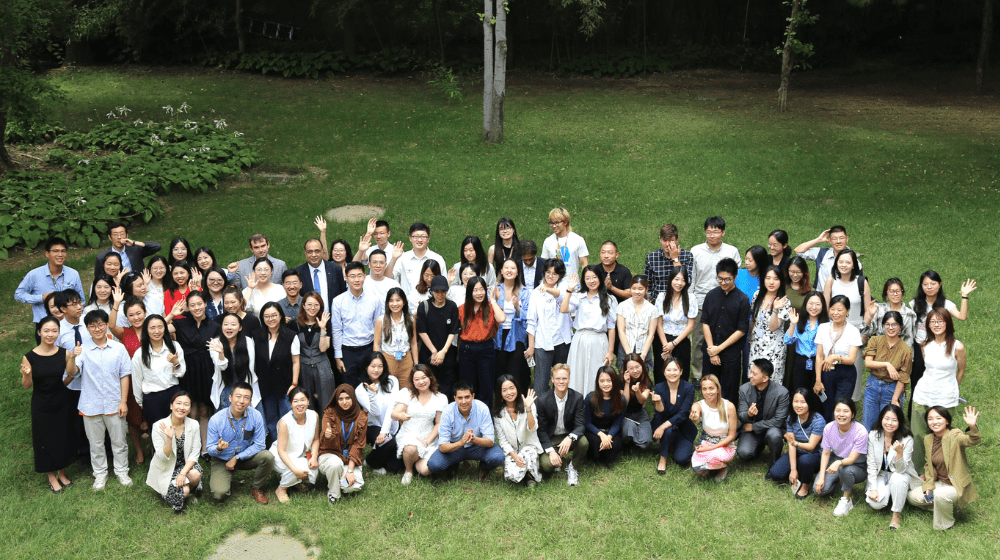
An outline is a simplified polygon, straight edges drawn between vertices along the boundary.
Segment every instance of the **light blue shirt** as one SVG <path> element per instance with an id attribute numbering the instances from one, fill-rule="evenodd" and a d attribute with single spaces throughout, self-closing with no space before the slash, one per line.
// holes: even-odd
<path id="1" fill-rule="evenodd" d="M 214 414 L 209 421 L 207 433 L 207 452 L 212 456 L 227 462 L 235 456 L 239 460 L 249 459 L 265 449 L 265 443 L 266 429 L 263 417 L 260 412 L 250 406 L 246 409 L 241 419 L 237 420 L 233 418 L 230 406 Z M 227 448 L 221 451 L 217 448 L 220 438 L 229 444 Z"/>
<path id="2" fill-rule="evenodd" d="M 332 340 L 335 352 L 335 358 L 343 358 L 342 346 L 363 346 L 374 342 L 374 326 L 376 319 L 384 314 L 384 304 L 379 297 L 370 291 L 362 291 L 361 296 L 355 296 L 350 290 L 335 297 L 331 306 L 331 320 Z"/>
<path id="3" fill-rule="evenodd" d="M 131 360 L 123 344 L 109 339 L 103 348 L 97 345 L 88 332 L 82 343 L 82 354 L 76 359 L 80 369 L 81 391 L 78 409 L 85 416 L 93 416 L 117 414 L 119 405 L 126 397 L 122 390 L 121 379 L 132 374 Z"/>
<path id="4" fill-rule="evenodd" d="M 126 270 L 134 271 L 138 273 L 142 271 L 137 270 L 133 268 L 129 259 L 124 249 L 120 252 L 112 247 L 108 250 L 117 254 L 120 258 L 122 265 L 121 270 Z"/>
<path id="5" fill-rule="evenodd" d="M 66 349 L 68 352 L 72 352 L 75 347 L 76 341 L 76 336 L 74 327 L 78 327 L 81 341 L 81 346 L 85 346 L 85 341 L 89 339 L 92 343 L 92 338 L 81 320 L 78 325 L 71 325 L 65 318 L 60 321 L 59 327 L 61 331 L 56 341 L 56 346 Z M 81 375 L 77 374 L 67 386 L 70 390 L 81 391 Z"/>
<path id="6" fill-rule="evenodd" d="M 32 305 L 33 322 L 37 322 L 49 314 L 42 303 L 44 294 L 69 288 L 73 289 L 79 293 L 82 303 L 86 306 L 86 297 L 79 273 L 75 270 L 64 265 L 58 277 L 52 278 L 48 263 L 39 267 L 28 272 L 15 291 L 15 301 Z"/>
<path id="7" fill-rule="evenodd" d="M 815 357 L 817 354 L 817 346 L 815 340 L 819 325 L 819 320 L 814 325 L 811 321 L 807 321 L 806 329 L 804 333 L 800 333 L 797 324 L 794 328 L 791 336 L 786 333 L 784 337 L 784 344 L 787 345 L 794 343 L 796 344 L 796 353 L 806 357 Z"/>
<path id="8" fill-rule="evenodd" d="M 445 441 L 452 443 L 461 440 L 467 430 L 471 429 L 476 438 L 485 438 L 495 441 L 494 424 L 488 406 L 481 401 L 474 399 L 468 418 L 464 417 L 459 410 L 457 403 L 451 403 L 443 410 L 439 431 L 439 441 Z M 469 443 L 464 446 L 466 448 L 474 446 L 474 443 Z"/>

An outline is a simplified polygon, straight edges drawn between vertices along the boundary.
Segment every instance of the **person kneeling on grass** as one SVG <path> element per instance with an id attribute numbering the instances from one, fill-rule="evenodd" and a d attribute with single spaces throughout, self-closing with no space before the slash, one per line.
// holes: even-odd
<path id="1" fill-rule="evenodd" d="M 201 487 L 202 469 L 198 462 L 199 453 L 202 447 L 199 423 L 189 417 L 191 406 L 191 397 L 184 391 L 177 390 L 170 398 L 169 405 L 170 415 L 154 424 L 151 431 L 154 451 L 146 481 L 147 485 L 154 489 L 172 506 L 175 513 L 181 513 L 186 499 L 194 491 Z M 192 497 L 189 503 L 194 504 L 197 500 Z"/>
<path id="2" fill-rule="evenodd" d="M 542 480 L 538 458 L 542 450 L 538 437 L 538 427 L 536 411 L 533 405 L 536 401 L 534 390 L 530 388 L 525 396 L 521 396 L 513 376 L 505 374 L 498 379 L 494 399 L 494 419 L 497 444 L 505 453 L 504 470 L 504 477 L 515 484 L 525 482 L 529 488 Z"/>
<path id="3" fill-rule="evenodd" d="M 360 491 L 365 484 L 362 474 L 363 451 L 367 443 L 368 413 L 360 406 L 354 389 L 347 384 L 341 384 L 336 388 L 330 401 L 324 411 L 318 449 L 319 457 L 319 469 L 328 480 L 328 499 L 331 504 L 336 503 L 342 495 Z"/>
<path id="4" fill-rule="evenodd" d="M 455 384 L 455 401 L 447 406 L 442 413 L 439 434 L 440 446 L 428 460 L 427 467 L 431 473 L 441 473 L 449 470 L 454 465 L 466 460 L 478 460 L 480 464 L 480 482 L 484 481 L 492 469 L 504 465 L 504 453 L 495 443 L 495 435 L 493 422 L 488 405 L 475 399 L 471 387 L 462 380 Z"/>
<path id="5" fill-rule="evenodd" d="M 570 369 L 566 363 L 558 363 L 551 368 L 552 389 L 539 396 L 537 410 L 538 428 L 537 432 L 540 444 L 545 452 L 540 458 L 540 469 L 545 473 L 549 474 L 565 466 L 568 486 L 576 486 L 579 482 L 579 474 L 576 468 L 587 456 L 589 445 L 588 440 L 583 436 L 585 428 L 585 417 L 583 395 L 570 388 Z"/>
<path id="6" fill-rule="evenodd" d="M 287 488 L 306 482 L 313 485 L 318 475 L 319 435 L 319 418 L 317 413 L 309 408 L 310 400 L 307 392 L 302 387 L 294 387 L 287 396 L 291 409 L 278 421 L 278 433 L 276 441 L 271 444 L 270 454 L 275 457 L 274 469 L 281 478 L 275 493 L 280 503 L 288 503 Z"/>
<path id="7" fill-rule="evenodd" d="M 918 476 L 912 461 L 913 443 L 912 430 L 907 426 L 901 406 L 887 403 L 881 410 L 868 437 L 866 502 L 873 508 L 879 510 L 891 504 L 892 518 L 889 530 L 897 530 L 900 525 L 902 512 L 909 491 L 920 487 L 922 482 Z"/>
<path id="8" fill-rule="evenodd" d="M 800 387 L 792 393 L 791 404 L 792 410 L 787 419 L 784 440 L 788 442 L 788 452 L 780 457 L 771 467 L 765 478 L 780 484 L 787 478 L 797 499 L 803 499 L 809 495 L 809 490 L 820 462 L 821 456 L 819 446 L 826 423 L 820 411 L 821 407 L 818 397 L 808 388 Z"/>
<path id="9" fill-rule="evenodd" d="M 268 504 L 268 498 L 261 489 L 274 469 L 274 457 L 265 447 L 266 428 L 262 414 L 255 409 L 249 408 L 252 398 L 252 388 L 246 382 L 236 382 L 230 395 L 230 407 L 218 411 L 209 421 L 207 436 L 207 452 L 211 458 L 211 471 L 210 488 L 215 499 L 220 501 L 230 494 L 232 474 L 234 470 L 255 470 L 254 480 L 250 493 L 259 504 Z"/>
<path id="10" fill-rule="evenodd" d="M 818 496 L 825 496 L 834 493 L 838 486 L 843 494 L 834 511 L 833 516 L 845 516 L 854 508 L 850 497 L 854 485 L 867 477 L 866 466 L 868 446 L 868 433 L 860 423 L 856 422 L 856 408 L 851 395 L 838 398 L 833 409 L 833 420 L 825 427 L 821 444 L 823 451 L 820 463 L 820 470 L 815 480 L 814 489 Z"/>

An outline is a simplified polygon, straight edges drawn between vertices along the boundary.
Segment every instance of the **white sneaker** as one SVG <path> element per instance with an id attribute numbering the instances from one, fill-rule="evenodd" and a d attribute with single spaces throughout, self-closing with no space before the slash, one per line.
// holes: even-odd
<path id="1" fill-rule="evenodd" d="M 853 508 L 853 504 L 851 500 L 846 497 L 841 497 L 840 500 L 833 513 L 833 515 L 837 517 L 846 516 Z"/>
<path id="2" fill-rule="evenodd" d="M 568 486 L 575 486 L 579 484 L 579 474 L 575 467 L 571 462 L 566 465 L 567 481 Z"/>
<path id="3" fill-rule="evenodd" d="M 407 472 L 402 476 L 401 483 L 403 485 L 409 485 L 411 482 L 413 478 L 413 473 L 409 472 Z"/>
<path id="4" fill-rule="evenodd" d="M 107 475 L 95 477 L 95 480 L 93 484 L 93 491 L 99 491 L 103 490 L 106 484 L 107 479 Z"/>
<path id="5" fill-rule="evenodd" d="M 379 475 L 386 475 L 387 473 L 386 469 L 382 468 L 378 469 L 375 469 L 371 470 L 371 473 Z"/>
<path id="6" fill-rule="evenodd" d="M 121 484 L 126 487 L 131 487 L 133 483 L 130 477 L 126 474 L 124 475 L 118 475 L 118 478 Z"/>

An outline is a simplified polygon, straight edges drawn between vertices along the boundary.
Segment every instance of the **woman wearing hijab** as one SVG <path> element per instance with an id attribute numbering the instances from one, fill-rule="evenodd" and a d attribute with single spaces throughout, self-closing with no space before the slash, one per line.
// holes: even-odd
<path id="1" fill-rule="evenodd" d="M 344 493 L 352 493 L 361 490 L 364 485 L 361 466 L 363 459 L 363 450 L 366 445 L 368 415 L 359 404 L 354 390 L 349 384 L 341 384 L 336 388 L 330 401 L 325 408 L 321 425 L 319 453 L 319 470 L 327 479 L 329 488 L 327 496 L 330 503 L 335 504 Z"/>

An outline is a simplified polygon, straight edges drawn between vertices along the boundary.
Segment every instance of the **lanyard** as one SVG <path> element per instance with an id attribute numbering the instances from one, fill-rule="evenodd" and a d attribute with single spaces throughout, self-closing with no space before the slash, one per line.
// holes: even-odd
<path id="1" fill-rule="evenodd" d="M 236 441 L 234 445 L 238 448 L 240 444 L 243 440 L 245 428 L 247 422 L 247 418 L 245 415 L 242 419 L 242 423 L 238 434 L 236 434 L 236 428 L 233 423 L 233 419 L 230 413 L 228 417 L 229 424 L 234 434 L 237 435 Z M 237 454 L 242 450 L 234 449 L 234 454 Z"/>
<path id="2" fill-rule="evenodd" d="M 341 452 L 345 459 L 348 458 L 349 454 L 348 440 L 353 429 L 355 425 L 355 422 L 351 422 L 350 426 L 345 428 L 345 423 L 341 419 L 342 450 Z"/>

